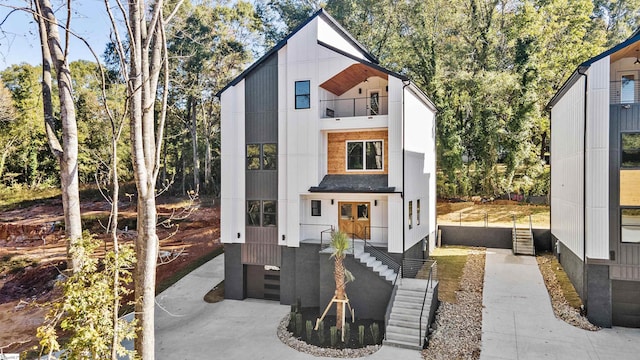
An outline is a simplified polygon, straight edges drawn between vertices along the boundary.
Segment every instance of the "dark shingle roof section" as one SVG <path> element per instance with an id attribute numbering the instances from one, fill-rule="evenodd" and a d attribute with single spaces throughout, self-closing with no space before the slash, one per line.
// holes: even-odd
<path id="1" fill-rule="evenodd" d="M 386 174 L 366 175 L 353 175 L 326 175 L 317 187 L 312 187 L 308 190 L 311 192 L 335 192 L 358 193 L 390 193 L 395 192 L 395 187 L 388 187 L 388 177 Z"/>

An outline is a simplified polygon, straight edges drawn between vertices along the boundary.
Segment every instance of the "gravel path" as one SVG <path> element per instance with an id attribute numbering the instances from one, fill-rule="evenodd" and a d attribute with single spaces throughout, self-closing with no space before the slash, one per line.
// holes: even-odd
<path id="1" fill-rule="evenodd" d="M 423 358 L 428 360 L 471 359 L 479 359 L 481 347 L 483 286 L 484 280 L 485 250 L 474 250 L 469 253 L 463 272 L 461 280 L 461 290 L 456 293 L 457 303 L 450 303 L 442 302 L 437 310 L 434 330 L 430 336 L 428 348 L 423 351 Z"/>

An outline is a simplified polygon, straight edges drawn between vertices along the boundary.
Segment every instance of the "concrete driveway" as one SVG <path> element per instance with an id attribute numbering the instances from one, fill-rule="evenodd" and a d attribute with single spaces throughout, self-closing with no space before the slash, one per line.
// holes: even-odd
<path id="1" fill-rule="evenodd" d="M 276 332 L 279 322 L 290 310 L 289 306 L 281 305 L 277 302 L 249 299 L 242 301 L 227 300 L 214 304 L 203 302 L 203 296 L 224 278 L 224 255 L 220 255 L 194 271 L 156 297 L 156 358 L 176 360 L 181 359 L 271 359 L 275 360 L 292 359 L 319 359 L 314 356 L 298 352 L 283 344 L 277 337 Z M 384 346 L 378 351 L 367 359 L 420 359 L 420 352 Z"/>

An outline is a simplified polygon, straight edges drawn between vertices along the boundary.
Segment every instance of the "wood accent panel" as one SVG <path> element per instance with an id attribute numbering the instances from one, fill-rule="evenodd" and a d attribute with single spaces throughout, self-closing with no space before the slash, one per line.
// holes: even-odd
<path id="1" fill-rule="evenodd" d="M 620 170 L 620 206 L 640 206 L 640 191 L 637 190 L 640 189 L 640 170 Z"/>
<path id="2" fill-rule="evenodd" d="M 610 62 L 612 63 L 624 58 L 628 57 L 631 58 L 640 56 L 640 46 L 638 43 L 634 43 L 612 54 L 610 58 Z"/>
<path id="3" fill-rule="evenodd" d="M 377 130 L 375 131 L 328 133 L 328 149 L 327 153 L 328 163 L 328 174 L 388 174 L 388 130 Z M 346 171 L 346 141 L 352 140 L 383 140 L 383 152 L 384 162 L 382 171 Z"/>
<path id="4" fill-rule="evenodd" d="M 323 89 L 327 90 L 336 95 L 340 96 L 352 88 L 370 77 L 375 76 L 385 79 L 388 79 L 388 75 L 381 71 L 367 66 L 363 64 L 353 64 L 320 85 Z"/>

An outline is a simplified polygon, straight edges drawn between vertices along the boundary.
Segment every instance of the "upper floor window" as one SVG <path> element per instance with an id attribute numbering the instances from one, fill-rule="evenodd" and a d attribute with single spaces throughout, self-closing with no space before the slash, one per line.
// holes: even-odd
<path id="1" fill-rule="evenodd" d="M 408 206 L 408 228 L 411 229 L 412 229 L 413 225 L 413 202 L 411 201 L 409 201 Z"/>
<path id="2" fill-rule="evenodd" d="M 246 144 L 246 162 L 247 170 L 277 170 L 277 145 L 273 143 L 268 143 L 266 144 Z"/>
<path id="3" fill-rule="evenodd" d="M 416 206 L 416 225 L 420 225 L 420 211 L 421 213 L 420 199 L 417 199 Z"/>
<path id="4" fill-rule="evenodd" d="M 306 109 L 310 108 L 310 80 L 304 81 L 295 81 L 295 109 Z"/>
<path id="5" fill-rule="evenodd" d="M 311 215 L 314 216 L 321 216 L 321 201 L 319 200 L 311 200 Z"/>
<path id="6" fill-rule="evenodd" d="M 347 170 L 383 170 L 383 140 L 375 140 L 373 141 L 347 141 Z"/>
<path id="7" fill-rule="evenodd" d="M 624 209 L 621 209 L 621 241 L 625 243 L 640 243 L 640 208 L 628 208 Z"/>
<path id="8" fill-rule="evenodd" d="M 246 222 L 246 226 L 253 226 L 257 227 L 262 226 L 264 227 L 269 226 L 277 226 L 277 201 L 273 200 L 248 200 L 247 203 L 246 215 L 247 213 Z"/>
<path id="9" fill-rule="evenodd" d="M 640 167 L 640 133 L 622 133 L 621 138 L 621 147 L 622 151 L 621 158 L 621 167 L 625 168 L 634 167 Z"/>

